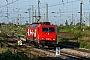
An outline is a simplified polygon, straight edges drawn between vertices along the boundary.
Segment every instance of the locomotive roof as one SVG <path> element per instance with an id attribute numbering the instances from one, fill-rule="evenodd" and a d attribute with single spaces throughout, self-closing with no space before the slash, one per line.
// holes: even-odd
<path id="1" fill-rule="evenodd" d="M 36 27 L 40 24 L 31 24 L 28 26 L 32 27 Z"/>
<path id="2" fill-rule="evenodd" d="M 50 22 L 35 22 L 33 23 L 31 24 L 45 24 L 50 25 Z"/>
<path id="3" fill-rule="evenodd" d="M 31 24 L 27 27 L 36 27 L 40 24 L 50 25 L 50 22 L 44 22 L 36 23 L 36 22 Z"/>

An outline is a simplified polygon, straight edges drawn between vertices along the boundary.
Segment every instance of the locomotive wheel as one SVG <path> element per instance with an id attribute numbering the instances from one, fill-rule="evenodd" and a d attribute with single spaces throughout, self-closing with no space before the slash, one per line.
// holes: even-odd
<path id="1" fill-rule="evenodd" d="M 37 48 L 41 48 L 44 47 L 41 43 L 35 42 L 33 42 L 34 44 Z"/>
<path id="2" fill-rule="evenodd" d="M 36 42 L 33 42 L 35 46 L 37 46 Z"/>
<path id="3" fill-rule="evenodd" d="M 38 43 L 38 48 L 43 48 L 44 46 L 40 43 L 39 45 Z"/>
<path id="4" fill-rule="evenodd" d="M 38 43 L 36 42 L 34 42 L 34 45 L 37 49 L 38 47 Z"/>

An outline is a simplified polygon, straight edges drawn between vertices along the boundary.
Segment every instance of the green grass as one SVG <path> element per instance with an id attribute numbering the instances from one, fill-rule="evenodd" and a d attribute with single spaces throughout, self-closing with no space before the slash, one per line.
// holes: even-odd
<path id="1" fill-rule="evenodd" d="M 21 26 L 17 26 L 11 25 L 7 24 L 9 25 L 5 25 L 5 27 L 3 27 L 3 31 L 4 30 L 8 32 L 17 33 L 18 34 L 25 35 L 26 27 L 25 25 Z"/>
<path id="2" fill-rule="evenodd" d="M 90 49 L 90 44 L 89 43 L 81 42 L 80 43 L 80 48 L 83 48 Z"/>
<path id="3" fill-rule="evenodd" d="M 27 55 L 22 52 L 15 52 L 13 55 L 12 51 L 8 50 L 0 54 L 0 60 L 30 60 L 29 56 L 28 58 Z"/>

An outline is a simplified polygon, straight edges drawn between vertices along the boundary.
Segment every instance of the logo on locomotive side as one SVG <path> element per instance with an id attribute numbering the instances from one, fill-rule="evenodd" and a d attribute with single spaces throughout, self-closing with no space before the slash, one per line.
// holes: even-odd
<path id="1" fill-rule="evenodd" d="M 34 33 L 30 30 L 32 29 L 28 29 L 28 33 L 27 31 L 28 35 L 29 36 Z"/>
<path id="2" fill-rule="evenodd" d="M 28 36 L 33 35 L 33 33 L 35 38 L 36 36 L 36 30 L 35 28 L 34 32 L 30 29 L 29 28 L 27 34 L 28 32 Z"/>

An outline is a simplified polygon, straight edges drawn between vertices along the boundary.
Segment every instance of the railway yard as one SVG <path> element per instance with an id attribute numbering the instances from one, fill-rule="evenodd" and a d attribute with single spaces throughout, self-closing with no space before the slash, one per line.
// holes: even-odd
<path id="1" fill-rule="evenodd" d="M 0 52 L 4 51 L 3 52 L 5 51 L 3 50 L 8 50 L 9 49 L 13 51 L 24 52 L 27 56 L 31 57 L 31 53 L 32 54 L 34 58 L 32 59 L 34 60 L 38 59 L 37 60 L 39 59 L 44 60 L 60 60 L 58 59 L 65 60 L 74 60 L 72 59 L 76 60 L 80 59 L 81 60 L 89 60 L 90 58 L 90 50 L 78 48 L 74 48 L 76 47 L 69 45 L 60 44 L 56 45 L 59 46 L 61 48 L 60 51 L 60 55 L 58 56 L 56 56 L 56 48 L 55 50 L 56 47 L 52 48 L 54 47 L 47 48 L 47 47 L 42 48 L 38 48 L 36 47 L 31 43 L 26 43 L 25 38 L 25 36 L 21 36 L 17 34 L 16 33 L 13 37 L 11 34 L 11 33 L 4 32 L 8 34 L 6 35 L 9 37 L 5 38 L 0 38 L 0 43 L 1 47 L 0 48 Z M 17 42 L 17 41 L 21 40 L 22 40 L 22 45 L 18 45 Z M 4 44 L 4 46 L 2 46 L 2 41 Z"/>
<path id="2" fill-rule="evenodd" d="M 0 0 L 0 60 L 90 60 L 90 0 L 84 1 L 86 0 L 56 0 L 58 1 L 52 0 L 53 1 L 49 0 L 9 0 L 3 1 L 5 0 Z"/>

